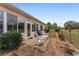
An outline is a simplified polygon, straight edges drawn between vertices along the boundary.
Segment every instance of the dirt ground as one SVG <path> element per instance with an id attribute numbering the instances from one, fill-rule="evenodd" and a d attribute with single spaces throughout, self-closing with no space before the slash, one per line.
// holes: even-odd
<path id="1" fill-rule="evenodd" d="M 47 40 L 47 44 L 46 47 L 38 48 L 39 47 L 29 46 L 26 44 L 25 44 L 19 47 L 18 49 L 8 53 L 4 54 L 5 55 L 18 56 L 62 56 L 71 55 L 70 52 L 68 52 L 66 48 L 62 48 L 65 46 L 69 46 L 67 47 L 70 48 L 69 42 L 67 41 L 61 41 L 58 37 L 56 32 L 55 36 L 56 34 L 56 37 L 51 37 L 49 38 L 51 39 Z"/>

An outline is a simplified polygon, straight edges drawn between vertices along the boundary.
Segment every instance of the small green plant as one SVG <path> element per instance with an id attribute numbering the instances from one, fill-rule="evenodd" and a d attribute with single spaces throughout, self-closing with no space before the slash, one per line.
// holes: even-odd
<path id="1" fill-rule="evenodd" d="M 8 51 L 16 48 L 19 47 L 20 44 L 22 40 L 22 37 L 20 33 L 14 32 L 10 32 L 8 33 L 4 33 L 0 34 L 0 51 L 3 52 L 7 52 Z"/>

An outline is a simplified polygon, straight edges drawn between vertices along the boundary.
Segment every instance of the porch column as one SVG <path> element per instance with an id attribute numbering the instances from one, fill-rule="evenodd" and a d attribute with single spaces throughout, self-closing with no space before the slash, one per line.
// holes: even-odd
<path id="1" fill-rule="evenodd" d="M 37 29 L 36 23 L 35 22 L 35 32 Z"/>
<path id="2" fill-rule="evenodd" d="M 17 17 L 17 33 L 19 29 L 18 30 L 18 25 L 19 17 Z"/>
<path id="3" fill-rule="evenodd" d="M 45 25 L 43 25 L 43 29 L 45 29 Z"/>
<path id="4" fill-rule="evenodd" d="M 7 14 L 8 13 L 4 12 L 4 16 L 3 25 L 3 33 L 6 33 L 7 31 Z"/>
<path id="5" fill-rule="evenodd" d="M 38 24 L 38 28 L 40 31 L 40 24 Z"/>
<path id="6" fill-rule="evenodd" d="M 32 38 L 32 23 L 30 23 L 30 28 L 31 36 Z"/>
<path id="7" fill-rule="evenodd" d="M 24 36 L 27 40 L 27 20 L 25 20 L 24 25 Z"/>

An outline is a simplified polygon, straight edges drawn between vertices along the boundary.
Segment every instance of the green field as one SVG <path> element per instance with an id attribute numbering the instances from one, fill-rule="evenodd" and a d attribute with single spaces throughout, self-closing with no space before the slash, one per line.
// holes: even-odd
<path id="1" fill-rule="evenodd" d="M 72 45 L 73 43 L 75 47 L 79 48 L 79 30 L 72 30 L 71 32 L 71 36 L 70 38 L 70 34 L 69 30 L 62 30 L 62 32 L 65 38 L 71 42 L 72 42 Z"/>

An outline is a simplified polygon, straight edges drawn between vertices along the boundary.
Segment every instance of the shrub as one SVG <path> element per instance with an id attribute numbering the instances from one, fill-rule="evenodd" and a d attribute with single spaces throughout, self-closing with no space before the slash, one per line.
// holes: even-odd
<path id="1" fill-rule="evenodd" d="M 0 50 L 1 52 L 5 52 L 13 49 L 19 47 L 20 44 L 22 40 L 22 37 L 20 33 L 12 32 L 8 32 L 10 33 L 4 33 L 0 34 Z"/>
<path id="2" fill-rule="evenodd" d="M 61 29 L 57 28 L 56 27 L 55 32 L 60 32 L 60 30 Z"/>
<path id="3" fill-rule="evenodd" d="M 48 33 L 50 31 L 47 29 L 45 29 L 45 32 Z"/>
<path id="4" fill-rule="evenodd" d="M 62 33 L 58 33 L 59 38 L 64 41 L 65 39 L 64 35 Z"/>

